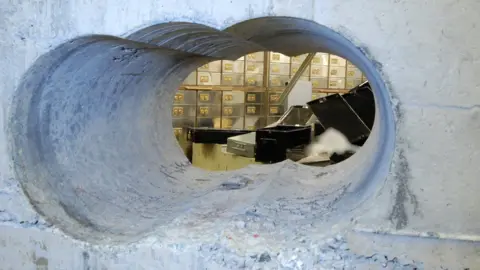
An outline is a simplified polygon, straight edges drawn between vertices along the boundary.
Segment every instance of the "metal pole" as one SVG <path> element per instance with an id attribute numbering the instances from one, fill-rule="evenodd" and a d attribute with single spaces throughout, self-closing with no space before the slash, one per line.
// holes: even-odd
<path id="1" fill-rule="evenodd" d="M 289 83 L 286 87 L 282 93 L 279 98 L 279 103 L 282 105 L 285 99 L 290 93 L 291 92 L 303 73 L 304 73 L 310 63 L 313 59 L 315 55 L 315 53 L 309 53 L 299 68 L 293 76 Z"/>
<path id="2" fill-rule="evenodd" d="M 282 93 L 279 98 L 279 104 L 283 104 L 285 99 L 290 93 L 291 92 L 301 76 L 304 72 L 310 63 L 313 59 L 316 53 L 309 53 L 299 68 L 293 76 L 291 80 Z M 274 127 L 278 125 L 284 119 L 282 118 L 271 124 L 266 126 L 267 127 Z"/>

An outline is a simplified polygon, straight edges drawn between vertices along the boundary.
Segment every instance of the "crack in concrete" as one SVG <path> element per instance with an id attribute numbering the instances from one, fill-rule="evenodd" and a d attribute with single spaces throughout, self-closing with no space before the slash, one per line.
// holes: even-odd
<path id="1" fill-rule="evenodd" d="M 405 228 L 408 224 L 409 219 L 406 208 L 407 196 L 410 200 L 410 202 L 413 206 L 413 215 L 419 214 L 419 204 L 415 194 L 410 190 L 409 183 L 410 179 L 412 178 L 408 161 L 405 156 L 404 149 L 399 149 L 398 156 L 398 160 L 395 166 L 395 177 L 397 181 L 396 189 L 396 194 L 394 200 L 394 204 L 388 219 L 395 224 L 395 228 L 398 230 Z"/>
<path id="2" fill-rule="evenodd" d="M 413 102 L 409 102 L 407 103 L 402 103 L 406 106 L 411 107 L 431 108 L 447 109 L 456 110 L 461 110 L 466 111 L 478 109 L 480 108 L 480 104 L 473 104 L 469 106 L 464 106 L 448 104 L 444 104 L 426 103 Z"/>
<path id="3" fill-rule="evenodd" d="M 409 147 L 409 142 L 400 136 L 401 137 L 397 137 L 397 141 L 396 162 L 392 164 L 394 180 L 396 183 L 396 191 L 394 199 L 394 203 L 387 220 L 392 222 L 397 230 L 401 230 L 407 226 L 409 221 L 406 205 L 408 198 L 411 205 L 413 205 L 413 215 L 419 215 L 421 214 L 418 200 L 416 196 L 410 189 L 409 183 L 412 178 L 410 166 L 408 160 L 405 155 L 405 147 Z M 399 100 L 388 77 L 388 75 L 383 72 L 383 65 L 379 62 L 373 60 L 375 66 L 382 76 L 385 84 L 389 90 L 391 102 L 394 108 L 395 123 L 395 127 L 397 134 L 401 134 L 401 128 L 405 118 L 404 113 L 402 109 L 403 103 L 400 104 Z M 368 48 L 363 47 L 361 48 L 365 53 L 369 53 Z"/>

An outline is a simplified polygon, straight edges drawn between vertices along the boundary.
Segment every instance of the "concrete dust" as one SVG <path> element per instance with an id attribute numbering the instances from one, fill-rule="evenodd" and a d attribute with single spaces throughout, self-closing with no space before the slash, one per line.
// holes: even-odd
<path id="1" fill-rule="evenodd" d="M 358 146 L 351 144 L 345 135 L 339 131 L 333 128 L 329 128 L 324 132 L 316 138 L 306 149 L 307 156 L 317 156 L 325 154 L 328 154 L 329 156 L 334 153 L 340 154 L 344 154 L 346 152 L 356 152 L 359 148 Z"/>

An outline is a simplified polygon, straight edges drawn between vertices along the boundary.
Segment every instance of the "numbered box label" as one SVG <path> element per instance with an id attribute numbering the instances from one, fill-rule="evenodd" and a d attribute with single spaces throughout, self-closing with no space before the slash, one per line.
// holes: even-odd
<path id="1" fill-rule="evenodd" d="M 208 83 L 209 81 L 209 76 L 200 76 L 200 82 L 203 83 Z"/>
<path id="2" fill-rule="evenodd" d="M 278 94 L 271 94 L 270 97 L 270 102 L 275 102 L 279 101 L 280 95 Z"/>
<path id="3" fill-rule="evenodd" d="M 229 63 L 225 63 L 224 66 L 224 70 L 227 71 L 232 71 L 233 69 L 233 64 Z"/>
<path id="4" fill-rule="evenodd" d="M 184 94 L 175 94 L 174 99 L 175 102 L 182 102 L 184 99 Z"/>
<path id="5" fill-rule="evenodd" d="M 233 111 L 233 108 L 231 107 L 224 107 L 223 112 L 224 115 L 228 116 L 232 115 Z"/>
<path id="6" fill-rule="evenodd" d="M 279 110 L 278 106 L 271 106 L 269 112 L 270 110 L 270 114 L 278 114 Z"/>
<path id="7" fill-rule="evenodd" d="M 184 108 L 182 107 L 174 107 L 173 110 L 173 116 L 183 116 L 184 114 Z"/>
<path id="8" fill-rule="evenodd" d="M 256 94 L 248 94 L 247 97 L 247 101 L 252 102 L 256 101 Z"/>
<path id="9" fill-rule="evenodd" d="M 203 102 L 210 101 L 210 95 L 208 94 L 200 94 L 199 97 L 200 97 L 200 101 L 205 101 Z"/>
<path id="10" fill-rule="evenodd" d="M 256 107 L 254 106 L 247 106 L 247 114 L 256 114 Z"/>
<path id="11" fill-rule="evenodd" d="M 199 109 L 201 117 L 202 116 L 208 116 L 209 114 L 209 107 L 200 107 Z"/>
<path id="12" fill-rule="evenodd" d="M 174 128 L 174 134 L 176 137 L 180 137 L 178 136 L 182 135 L 182 128 Z"/>

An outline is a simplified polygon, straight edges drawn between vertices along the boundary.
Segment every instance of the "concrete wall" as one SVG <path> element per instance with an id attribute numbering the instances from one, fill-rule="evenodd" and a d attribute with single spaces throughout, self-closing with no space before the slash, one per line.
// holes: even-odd
<path id="1" fill-rule="evenodd" d="M 351 231 L 344 233 L 355 253 L 367 255 L 382 252 L 390 256 L 423 262 L 427 266 L 473 267 L 480 265 L 477 250 L 480 214 L 476 208 L 480 203 L 479 190 L 480 136 L 480 78 L 476 75 L 480 70 L 477 23 L 480 4 L 475 1 L 368 1 L 358 0 L 346 1 L 280 0 L 258 1 L 127 1 L 11 1 L 0 6 L 2 23 L 0 47 L 1 123 L 5 127 L 9 111 L 10 100 L 23 74 L 37 57 L 65 41 L 80 35 L 94 34 L 124 35 L 154 23 L 176 20 L 199 22 L 221 29 L 246 19 L 270 15 L 285 15 L 314 20 L 343 34 L 357 45 L 368 49 L 391 92 L 394 106 L 398 104 L 396 152 L 389 176 L 375 198 L 362 205 L 366 210 L 352 221 Z M 239 237 L 241 244 L 224 243 L 225 234 L 233 235 L 237 232 L 224 228 L 222 232 L 202 231 L 201 227 L 180 231 L 174 226 L 158 230 L 158 234 L 137 244 L 112 246 L 94 246 L 72 240 L 44 221 L 30 206 L 14 176 L 5 132 L 1 130 L 0 136 L 0 220 L 3 232 L 0 236 L 0 264 L 3 269 L 41 269 L 47 264 L 49 269 L 129 269 L 238 268 L 243 256 L 256 252 L 282 253 L 272 257 L 269 267 L 307 267 L 299 263 L 301 250 L 287 252 L 292 246 L 282 246 L 281 240 Z M 177 241 L 185 231 L 193 235 L 212 234 L 191 241 L 187 238 Z M 416 241 L 422 241 L 419 250 L 410 249 Z M 372 232 L 381 231 L 390 236 L 379 236 Z M 284 259 L 288 254 L 298 259 Z M 220 259 L 211 256 L 224 253 Z M 427 243 L 422 238 L 435 238 Z M 214 243 L 222 243 L 221 251 Z M 453 255 L 452 248 L 460 252 Z M 314 239 L 313 235 L 303 236 Z"/>

